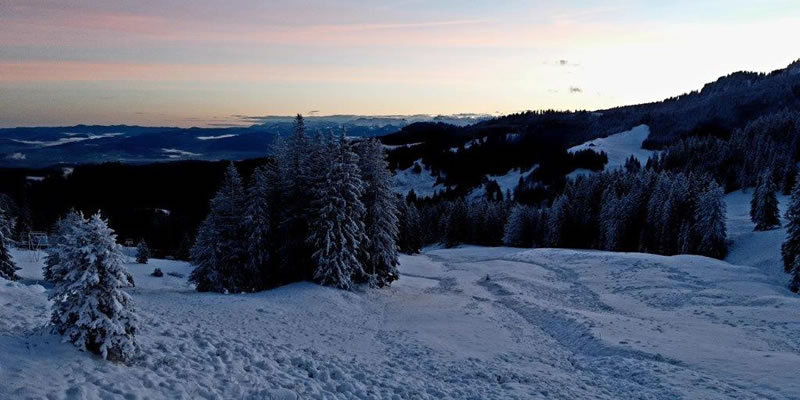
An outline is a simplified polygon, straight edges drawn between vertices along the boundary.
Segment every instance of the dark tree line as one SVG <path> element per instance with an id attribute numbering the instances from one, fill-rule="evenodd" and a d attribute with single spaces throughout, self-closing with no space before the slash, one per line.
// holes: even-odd
<path id="1" fill-rule="evenodd" d="M 448 247 L 463 243 L 494 246 L 503 244 L 520 247 L 555 247 L 600 249 L 618 251 L 636 251 L 667 255 L 678 254 L 699 254 L 722 259 L 727 252 L 725 217 L 725 206 L 722 189 L 708 175 L 661 172 L 643 168 L 631 161 L 626 169 L 583 176 L 567 183 L 563 191 L 549 203 L 545 202 L 535 207 L 512 201 L 467 200 L 415 199 L 410 195 L 406 208 L 416 210 L 405 214 L 419 214 L 419 224 L 401 224 L 400 238 L 415 237 L 408 225 L 420 230 L 421 244 L 441 243 Z"/>
<path id="2" fill-rule="evenodd" d="M 506 228 L 506 244 L 513 245 L 600 249 L 618 251 L 636 251 L 660 254 L 698 254 L 721 258 L 727 254 L 725 219 L 725 206 L 719 186 L 707 176 L 661 173 L 651 170 L 621 171 L 583 176 L 568 183 L 562 194 L 555 198 L 550 207 L 537 209 L 519 205 L 515 208 Z"/>
<path id="3" fill-rule="evenodd" d="M 413 196 L 407 196 L 406 201 L 401 202 L 399 223 L 400 251 L 408 253 L 418 253 L 423 246 L 440 243 L 447 247 L 452 247 L 462 244 L 474 244 L 488 246 L 499 246 L 503 244 L 503 232 L 512 203 L 508 201 L 490 201 L 484 198 L 469 201 L 462 198 L 456 200 L 430 199 L 416 200 Z"/>

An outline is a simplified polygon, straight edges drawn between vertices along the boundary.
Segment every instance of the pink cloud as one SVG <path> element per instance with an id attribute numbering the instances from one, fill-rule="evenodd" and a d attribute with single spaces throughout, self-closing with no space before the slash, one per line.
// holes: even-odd
<path id="1" fill-rule="evenodd" d="M 21 62 L 0 62 L 0 82 L 12 83 L 19 82 L 82 82 L 120 81 L 183 82 L 312 82 L 316 81 L 335 82 L 401 82 L 415 83 L 434 82 L 440 84 L 455 84 L 468 81 L 474 72 L 452 69 L 422 70 L 408 70 L 401 67 L 356 67 L 293 65 L 221 65 L 121 63 L 19 61 Z"/>

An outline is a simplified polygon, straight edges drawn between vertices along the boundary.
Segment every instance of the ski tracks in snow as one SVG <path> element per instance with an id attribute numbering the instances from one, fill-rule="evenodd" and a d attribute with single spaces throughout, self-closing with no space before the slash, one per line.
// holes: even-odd
<path id="1" fill-rule="evenodd" d="M 699 257 L 676 257 L 548 249 L 530 250 L 466 247 L 401 257 L 401 279 L 388 289 L 346 292 L 303 282 L 256 294 L 224 295 L 192 292 L 183 280 L 148 277 L 151 268 L 133 269 L 138 285 L 132 291 L 141 320 L 138 339 L 144 351 L 130 366 L 106 362 L 61 343 L 59 338 L 36 329 L 47 320 L 46 288 L 12 282 L 0 288 L 0 322 L 0 398 L 92 399 L 96 398 L 277 399 L 677 399 L 776 399 L 800 397 L 800 386 L 793 372 L 800 361 L 797 313 L 800 301 L 770 283 L 758 270 Z M 187 273 L 187 265 L 156 260 L 167 271 Z"/>

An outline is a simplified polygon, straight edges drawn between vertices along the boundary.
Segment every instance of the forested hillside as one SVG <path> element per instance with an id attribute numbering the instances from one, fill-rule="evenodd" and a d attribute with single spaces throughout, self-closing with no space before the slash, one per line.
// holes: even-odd
<path id="1" fill-rule="evenodd" d="M 578 168 L 597 170 L 597 158 L 587 155 L 579 158 L 571 157 L 565 152 L 568 148 L 593 139 L 625 131 L 640 125 L 647 125 L 651 132 L 643 147 L 651 149 L 663 149 L 683 139 L 694 137 L 712 137 L 726 140 L 738 129 L 760 117 L 787 110 L 800 110 L 800 60 L 785 68 L 768 73 L 739 72 L 728 75 L 706 85 L 702 89 L 653 103 L 634 105 L 595 111 L 531 111 L 499 117 L 465 127 L 458 127 L 441 124 L 419 123 L 404 127 L 400 132 L 382 137 L 380 141 L 389 146 L 390 163 L 393 168 L 404 169 L 419 161 L 430 168 L 435 176 L 461 194 L 480 184 L 486 175 L 507 173 L 511 168 L 528 168 L 535 164 L 539 165 L 536 180 L 546 183 L 559 183 L 558 178 Z"/>

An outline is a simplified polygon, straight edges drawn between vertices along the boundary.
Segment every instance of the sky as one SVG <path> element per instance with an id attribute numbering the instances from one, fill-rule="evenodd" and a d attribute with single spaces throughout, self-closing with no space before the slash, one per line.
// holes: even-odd
<path id="1" fill-rule="evenodd" d="M 738 70 L 769 71 L 784 67 L 800 57 L 800 1 L 686 0 L 661 1 L 409 0 L 233 0 L 221 1 L 199 0 L 72 0 L 68 1 L 0 0 L 0 123 L 1 127 L 88 124 L 132 124 L 156 126 L 222 126 L 246 123 L 239 116 L 310 114 L 322 115 L 343 114 L 374 115 L 476 113 L 504 114 L 531 109 L 598 109 L 658 100 L 697 89 L 719 77 Z"/>

